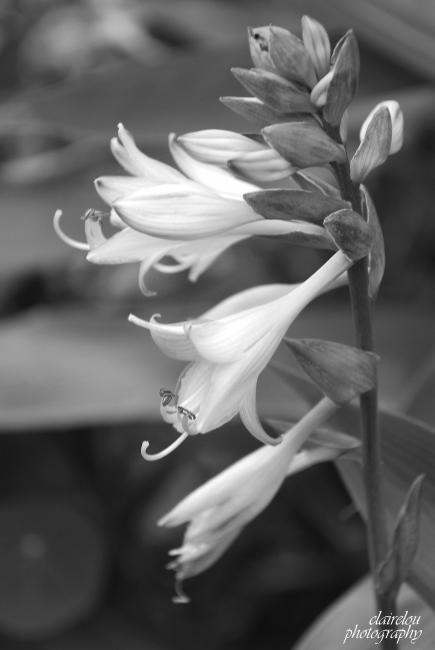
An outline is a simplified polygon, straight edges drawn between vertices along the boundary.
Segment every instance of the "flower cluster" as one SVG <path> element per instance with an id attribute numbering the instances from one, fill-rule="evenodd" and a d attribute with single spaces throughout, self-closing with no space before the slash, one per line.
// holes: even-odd
<path id="1" fill-rule="evenodd" d="M 374 298 L 382 278 L 384 259 L 382 235 L 374 206 L 362 182 L 372 170 L 401 148 L 403 136 L 403 116 L 397 103 L 389 100 L 375 107 L 361 127 L 360 144 L 350 162 L 345 151 L 347 110 L 357 90 L 359 71 L 358 46 L 351 30 L 344 35 L 332 51 L 327 31 L 317 21 L 305 16 L 302 20 L 302 40 L 283 28 L 271 26 L 249 29 L 249 42 L 253 65 L 251 69 L 233 68 L 233 74 L 251 96 L 222 98 L 223 103 L 258 126 L 261 131 L 247 135 L 213 129 L 169 137 L 169 148 L 178 169 L 153 159 L 139 150 L 129 132 L 120 124 L 111 144 L 112 154 L 130 176 L 102 176 L 95 181 L 96 190 L 109 207 L 107 216 L 119 232 L 107 238 L 101 224 L 106 214 L 91 209 L 85 216 L 86 243 L 72 241 L 60 228 L 60 210 L 55 214 L 55 227 L 62 238 L 75 247 L 87 250 L 87 260 L 96 264 L 140 263 L 139 283 L 144 293 L 150 295 L 144 279 L 150 267 L 167 274 L 189 269 L 189 278 L 194 281 L 227 248 L 254 235 L 280 237 L 282 242 L 333 250 L 330 259 L 300 285 L 277 284 L 254 287 L 228 298 L 197 318 L 169 324 L 160 322 L 156 314 L 147 320 L 131 315 L 129 321 L 148 330 L 157 346 L 168 356 L 188 362 L 174 389 L 161 388 L 161 414 L 180 436 L 164 451 L 150 455 L 146 441 L 141 451 L 147 460 L 158 460 L 180 445 L 188 436 L 210 432 L 239 414 L 246 428 L 266 446 L 251 454 L 186 498 L 160 522 L 170 526 L 190 521 L 182 547 L 172 553 L 178 557 L 171 565 L 180 581 L 205 569 L 219 557 L 246 524 L 268 504 L 288 473 L 336 455 L 321 443 L 309 451 L 299 452 L 300 447 L 340 404 L 371 388 L 376 381 L 373 360 L 368 354 L 324 342 L 292 343 L 292 350 L 314 382 L 322 389 L 326 397 L 282 437 L 267 432 L 256 410 L 256 383 L 294 320 L 311 301 L 344 280 L 346 271 L 357 261 L 367 258 L 370 275 L 370 295 Z M 349 176 L 348 186 L 342 186 L 343 173 Z"/>

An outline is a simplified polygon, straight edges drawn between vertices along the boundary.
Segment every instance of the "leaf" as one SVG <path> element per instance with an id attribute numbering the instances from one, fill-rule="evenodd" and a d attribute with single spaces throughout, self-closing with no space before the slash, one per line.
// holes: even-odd
<path id="1" fill-rule="evenodd" d="M 367 650 L 372 647 L 382 647 L 374 644 L 366 638 L 349 638 L 344 644 L 344 639 L 348 630 L 352 633 L 357 625 L 362 631 L 374 626 L 370 624 L 370 620 L 376 617 L 377 612 L 373 594 L 373 587 L 371 579 L 366 578 L 355 585 L 341 597 L 318 618 L 292 650 L 335 650 L 342 647 L 354 650 Z M 411 637 L 402 640 L 401 646 L 415 647 L 419 650 L 431 650 L 433 646 L 433 639 L 435 635 L 435 619 L 433 613 L 420 596 L 410 586 L 404 586 L 399 596 L 398 607 L 398 615 L 406 614 L 410 616 L 421 617 L 419 622 L 411 626 L 414 636 L 414 644 L 411 644 Z M 406 625 L 402 626 L 407 629 Z"/>
<path id="2" fill-rule="evenodd" d="M 435 428 L 399 413 L 380 409 L 380 426 L 384 466 L 383 473 L 387 509 L 386 516 L 391 533 L 396 515 L 403 503 L 403 496 L 417 475 L 425 474 L 425 487 L 421 505 L 420 530 L 420 542 L 408 581 L 435 610 L 435 556 L 433 550 L 435 533 Z M 275 379 L 272 384 L 270 373 L 262 388 L 260 400 L 261 409 L 265 416 L 289 422 L 295 422 L 315 403 L 319 400 L 319 392 L 312 383 L 302 378 L 299 373 L 281 366 L 280 377 L 281 384 Z M 338 469 L 357 507 L 364 517 L 365 507 L 364 492 L 360 462 L 349 458 L 336 461 Z M 349 405 L 341 408 L 337 415 L 330 420 L 328 426 L 352 436 L 360 437 L 360 420 L 359 409 L 355 406 Z"/>
<path id="3" fill-rule="evenodd" d="M 376 377 L 377 355 L 363 351 L 354 347 L 320 339 L 292 339 L 286 338 L 285 341 L 301 366 L 310 378 L 322 391 L 328 397 L 337 404 L 344 404 L 350 401 L 358 395 L 372 389 L 376 383 Z"/>
<path id="4" fill-rule="evenodd" d="M 387 510 L 386 516 L 392 530 L 395 515 L 403 503 L 403 496 L 417 475 L 426 475 L 424 492 L 421 504 L 420 529 L 420 542 L 408 581 L 435 610 L 435 559 L 433 551 L 433 541 L 435 537 L 435 513 L 434 509 L 435 497 L 435 430 L 424 424 L 400 414 L 380 411 L 380 423 L 384 469 L 383 473 Z M 360 464 L 349 460 L 336 462 L 341 474 L 357 506 L 364 516 L 365 510 L 365 501 Z M 342 430 L 356 435 L 359 429 L 357 408 L 346 407 L 338 417 L 336 423 Z"/>
<path id="5" fill-rule="evenodd" d="M 418 548 L 419 534 L 419 521 L 421 500 L 424 475 L 420 475 L 411 484 L 399 513 L 393 534 L 392 546 L 385 560 L 379 568 L 378 576 L 382 591 L 391 595 L 394 600 L 402 583 L 407 579 Z"/>
<path id="6" fill-rule="evenodd" d="M 256 212 L 269 219 L 300 220 L 310 221 L 316 223 L 321 222 L 331 213 L 348 207 L 347 202 L 310 191 L 282 189 L 272 189 L 256 192 L 248 193 L 244 195 L 244 199 Z"/>

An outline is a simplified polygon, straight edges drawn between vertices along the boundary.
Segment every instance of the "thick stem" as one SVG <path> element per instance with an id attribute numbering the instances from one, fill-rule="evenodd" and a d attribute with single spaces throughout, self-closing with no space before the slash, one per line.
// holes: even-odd
<path id="1" fill-rule="evenodd" d="M 370 566 L 374 581 L 377 608 L 386 615 L 395 613 L 395 601 L 387 594 L 383 593 L 377 577 L 378 568 L 386 556 L 389 546 L 388 530 L 386 522 L 382 475 L 382 459 L 378 412 L 378 393 L 377 386 L 360 397 L 362 433 L 362 447 L 364 480 L 367 503 L 367 528 Z M 368 270 L 367 257 L 355 263 L 348 273 L 353 317 L 357 344 L 363 350 L 374 351 L 371 306 L 371 302 L 368 293 Z M 353 210 L 361 214 L 361 203 L 358 189 L 350 178 L 349 162 L 334 165 L 343 198 L 351 202 Z M 394 639 L 385 638 L 381 646 L 386 650 L 395 646 Z"/>

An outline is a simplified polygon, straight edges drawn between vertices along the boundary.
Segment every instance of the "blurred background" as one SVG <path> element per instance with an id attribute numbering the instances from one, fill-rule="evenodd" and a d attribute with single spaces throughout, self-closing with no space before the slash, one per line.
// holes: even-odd
<path id="1" fill-rule="evenodd" d="M 218 128 L 246 131 L 247 125 L 219 103 L 218 96 L 241 94 L 229 71 L 231 66 L 249 66 L 246 27 L 272 23 L 300 32 L 300 17 L 306 13 L 327 25 L 334 43 L 347 28 L 354 27 L 361 46 L 362 72 L 360 92 L 350 117 L 350 139 L 353 147 L 363 118 L 379 99 L 399 99 L 406 117 L 405 148 L 369 179 L 384 230 L 388 267 L 379 298 L 376 334 L 382 359 L 381 386 L 383 404 L 434 423 L 435 193 L 435 5 L 429 0 L 329 0 L 226 1 L 222 0 L 0 0 L 0 359 L 0 646 L 8 649 L 87 650 L 237 648 L 288 648 L 318 613 L 366 570 L 364 529 L 333 467 L 317 467 L 289 480 L 269 509 L 250 525 L 216 567 L 186 584 L 193 603 L 186 607 L 172 605 L 172 576 L 164 570 L 167 550 L 180 544 L 182 532 L 157 529 L 156 520 L 189 491 L 256 445 L 236 421 L 211 435 L 194 439 L 162 463 L 146 464 L 140 457 L 140 442 L 149 438 L 160 449 L 173 435 L 159 420 L 159 387 L 173 387 L 180 367 L 161 356 L 145 334 L 125 321 L 130 310 L 143 318 L 159 311 L 167 321 L 193 316 L 232 292 L 264 282 L 300 281 L 319 264 L 320 254 L 258 239 L 232 248 L 192 287 L 183 276 L 151 276 L 150 284 L 159 294 L 146 300 L 137 289 L 137 267 L 93 267 L 58 240 L 51 227 L 54 210 L 64 209 L 66 231 L 82 240 L 81 216 L 88 207 L 102 208 L 91 182 L 97 175 L 119 173 L 107 146 L 121 120 L 149 155 L 168 161 L 166 133 Z M 295 324 L 293 335 L 353 342 L 346 292 L 342 290 L 311 307 Z M 259 398 L 265 413 L 273 407 L 274 394 L 267 380 Z M 305 405 L 295 397 L 290 406 L 295 417 Z"/>

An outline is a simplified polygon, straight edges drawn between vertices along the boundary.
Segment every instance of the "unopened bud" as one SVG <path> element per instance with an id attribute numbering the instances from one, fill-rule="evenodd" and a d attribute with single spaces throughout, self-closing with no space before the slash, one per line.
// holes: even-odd
<path id="1" fill-rule="evenodd" d="M 354 262 L 368 255 L 371 244 L 371 233 L 368 225 L 360 215 L 352 210 L 348 209 L 342 209 L 331 214 L 322 222 L 334 242 L 348 259 Z"/>
<path id="2" fill-rule="evenodd" d="M 176 139 L 189 154 L 201 162 L 220 165 L 225 165 L 231 159 L 245 153 L 262 151 L 268 147 L 250 138 L 236 132 L 226 130 L 210 129 L 188 133 L 180 136 Z"/>
<path id="3" fill-rule="evenodd" d="M 354 182 L 362 182 L 370 172 L 375 168 L 385 162 L 389 155 L 391 147 L 392 135 L 392 127 L 391 116 L 388 108 L 380 105 L 372 115 L 366 127 L 363 140 L 361 142 L 350 163 L 350 173 L 351 177 Z"/>
<path id="4" fill-rule="evenodd" d="M 289 117 L 278 113 L 255 97 L 221 97 L 220 100 L 223 104 L 242 117 L 253 123 L 260 128 L 278 122 L 287 120 Z"/>
<path id="5" fill-rule="evenodd" d="M 270 29 L 270 57 L 275 67 L 277 73 L 292 81 L 298 81 L 312 88 L 316 82 L 316 75 L 314 66 L 302 41 L 289 31 L 279 27 L 272 26 Z"/>
<path id="6" fill-rule="evenodd" d="M 349 207 L 344 201 L 329 197 L 322 194 L 310 191 L 285 189 L 272 189 L 249 193 L 244 195 L 244 199 L 253 210 L 268 219 L 292 220 L 301 220 L 316 223 L 323 222 L 327 215 L 337 211 Z"/>
<path id="7" fill-rule="evenodd" d="M 329 399 L 340 405 L 348 403 L 357 396 L 370 390 L 376 385 L 376 371 L 378 359 L 377 355 L 343 344 L 317 339 L 285 339 L 286 343 L 290 348 L 301 366 L 311 379 Z"/>
<path id="8" fill-rule="evenodd" d="M 310 97 L 312 104 L 318 107 L 322 107 L 326 104 L 328 91 L 334 72 L 331 70 L 322 78 L 318 81 L 316 85 L 312 89 Z"/>
<path id="9" fill-rule="evenodd" d="M 351 29 L 339 42 L 334 51 L 331 61 L 333 65 L 333 75 L 328 90 L 326 103 L 323 110 L 323 115 L 326 122 L 333 126 L 339 126 L 344 112 L 354 98 L 357 90 L 359 78 L 359 53 L 357 41 Z"/>
<path id="10" fill-rule="evenodd" d="M 361 193 L 362 213 L 368 224 L 370 231 L 372 241 L 368 259 L 369 263 L 369 283 L 368 290 L 370 298 L 374 299 L 377 294 L 384 274 L 385 266 L 385 251 L 384 240 L 382 230 L 374 204 L 368 191 L 363 184 L 360 188 Z"/>
<path id="11" fill-rule="evenodd" d="M 259 150 L 242 154 L 235 158 L 228 161 L 228 166 L 234 171 L 255 182 L 272 182 L 286 178 L 294 172 L 294 168 L 272 148 L 267 146 Z"/>
<path id="12" fill-rule="evenodd" d="M 260 69 L 254 69 L 248 70 L 240 68 L 233 68 L 232 72 L 236 79 L 251 93 L 267 105 L 276 111 L 283 113 L 306 112 L 314 112 L 307 89 L 295 84 L 272 72 Z"/>
<path id="13" fill-rule="evenodd" d="M 331 48 L 328 33 L 322 24 L 310 17 L 305 15 L 301 19 L 302 27 L 302 37 L 304 45 L 310 57 L 316 72 L 319 79 L 323 77 L 328 72 L 330 65 L 330 60 Z"/>
<path id="14" fill-rule="evenodd" d="M 343 147 L 328 136 L 316 121 L 305 121 L 299 122 L 288 122 L 281 124 L 274 124 L 263 129 L 264 138 L 282 156 L 297 168 L 302 168 L 325 164 L 333 161 L 344 162 L 346 155 Z"/>
<path id="15" fill-rule="evenodd" d="M 360 140 L 362 141 L 366 134 L 368 126 L 370 123 L 373 116 L 379 108 L 386 107 L 390 113 L 392 128 L 392 132 L 390 150 L 390 155 L 399 151 L 403 144 L 404 120 L 403 113 L 397 101 L 393 100 L 388 100 L 381 102 L 374 107 L 365 120 L 360 131 Z"/>

